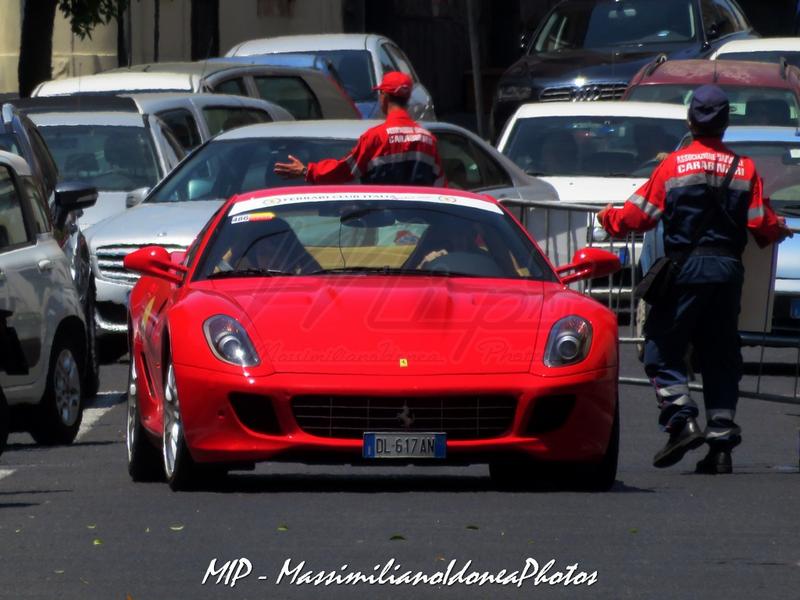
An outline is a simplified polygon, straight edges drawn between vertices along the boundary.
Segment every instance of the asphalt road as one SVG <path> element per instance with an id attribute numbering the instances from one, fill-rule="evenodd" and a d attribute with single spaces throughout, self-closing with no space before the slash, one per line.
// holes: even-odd
<path id="1" fill-rule="evenodd" d="M 13 434 L 9 450 L 0 459 L 0 599 L 118 600 L 328 598 L 473 598 L 800 599 L 800 474 L 798 470 L 798 434 L 800 406 L 742 400 L 738 419 L 745 429 L 745 442 L 735 453 L 733 476 L 699 476 L 692 472 L 701 450 L 671 469 L 659 471 L 649 466 L 651 455 L 664 441 L 655 424 L 654 398 L 647 388 L 621 387 L 622 442 L 619 478 L 611 493 L 597 494 L 557 491 L 504 492 L 493 489 L 485 466 L 462 468 L 431 467 L 371 468 L 262 465 L 253 473 L 235 474 L 218 490 L 173 494 L 165 484 L 133 484 L 126 475 L 124 441 L 124 406 L 120 392 L 125 386 L 126 364 L 103 368 L 103 392 L 86 414 L 86 426 L 73 446 L 48 449 L 36 447 L 27 435 Z M 471 560 L 470 571 L 522 570 L 530 557 L 542 567 L 554 558 L 548 577 L 578 562 L 573 574 L 597 572 L 593 586 L 536 585 L 533 576 L 521 585 L 454 585 L 450 587 L 395 585 L 317 586 L 292 584 L 288 575 L 276 582 L 287 561 L 289 571 L 305 560 L 303 571 L 359 570 L 370 575 L 376 563 L 432 575 L 456 559 L 454 573 Z M 233 586 L 202 581 L 212 559 L 219 562 L 247 558 L 253 570 Z M 641 373 L 630 351 L 625 353 L 624 372 Z M 766 380 L 766 389 L 784 389 L 788 383 L 777 377 Z"/>

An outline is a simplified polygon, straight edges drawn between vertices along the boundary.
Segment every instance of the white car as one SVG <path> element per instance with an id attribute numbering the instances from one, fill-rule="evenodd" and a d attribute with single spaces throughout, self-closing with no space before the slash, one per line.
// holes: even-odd
<path id="1" fill-rule="evenodd" d="M 584 204 L 622 204 L 646 181 L 664 153 L 672 152 L 688 130 L 686 108 L 680 105 L 623 101 L 601 102 L 558 102 L 525 104 L 518 109 L 505 127 L 498 143 L 498 149 L 529 174 L 541 178 L 555 187 L 561 201 Z"/>
<path id="2" fill-rule="evenodd" d="M 737 60 L 778 63 L 783 56 L 788 64 L 800 67 L 800 38 L 794 37 L 781 37 L 779 38 L 763 38 L 732 40 L 724 44 L 715 52 L 711 55 L 710 60 Z"/>
<path id="3" fill-rule="evenodd" d="M 352 101 L 338 84 L 327 75 L 314 69 L 244 64 L 213 59 L 206 61 L 138 64 L 91 75 L 46 81 L 38 85 L 31 95 L 35 97 L 70 96 L 93 94 L 107 95 L 175 92 L 187 94 L 200 93 L 212 93 L 260 98 L 284 107 L 297 119 L 328 119 L 359 118 L 359 113 Z"/>
<path id="4" fill-rule="evenodd" d="M 84 372 L 87 353 L 87 329 L 79 296 L 72 279 L 68 259 L 53 236 L 47 204 L 23 183 L 33 175 L 29 165 L 17 155 L 0 150 L 0 339 L 0 419 L 11 410 L 14 422 L 25 425 L 37 442 L 45 444 L 71 443 L 77 434 L 82 417 Z M 55 190 L 55 203 L 63 210 L 77 210 L 91 205 L 96 199 L 96 191 L 91 188 L 62 185 Z M 5 442 L 9 423 L 6 418 L 0 426 L 0 448 Z"/>
<path id="5" fill-rule="evenodd" d="M 242 125 L 292 119 L 291 115 L 283 108 L 259 99 L 215 94 L 174 94 L 138 94 L 122 97 L 100 96 L 77 96 L 20 100 L 14 103 L 36 124 L 57 164 L 60 178 L 85 181 L 101 190 L 98 204 L 81 216 L 80 223 L 84 229 L 105 218 L 125 210 L 129 192 L 140 199 L 192 149 L 219 132 Z"/>
<path id="6" fill-rule="evenodd" d="M 413 118 L 420 120 L 436 120 L 432 96 L 421 82 L 405 53 L 391 40 L 383 36 L 371 34 L 304 34 L 251 40 L 240 43 L 229 50 L 226 56 L 230 58 L 253 57 L 269 55 L 311 55 L 324 58 L 329 64 L 365 119 L 380 117 L 377 95 L 372 89 L 382 78 L 385 73 L 391 71 L 401 71 L 410 76 L 415 83 L 409 103 L 409 112 Z"/>

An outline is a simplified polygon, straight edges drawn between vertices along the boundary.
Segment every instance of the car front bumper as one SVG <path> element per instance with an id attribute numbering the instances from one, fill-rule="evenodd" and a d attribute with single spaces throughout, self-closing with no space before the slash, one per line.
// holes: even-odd
<path id="1" fill-rule="evenodd" d="M 617 399 L 617 368 L 610 368 L 564 377 L 540 377 L 529 374 L 407 377 L 277 374 L 256 378 L 209 372 L 198 367 L 175 364 L 175 370 L 182 417 L 187 444 L 194 459 L 201 462 L 253 462 L 267 460 L 350 463 L 361 462 L 363 433 L 359 431 L 344 438 L 310 433 L 298 423 L 298 411 L 292 400 L 301 397 L 368 397 L 390 402 L 402 398 L 446 398 L 502 394 L 515 400 L 507 428 L 497 436 L 453 439 L 448 434 L 447 457 L 450 462 L 462 463 L 485 462 L 501 455 L 518 455 L 549 461 L 597 462 L 602 458 L 609 442 Z M 234 395 L 244 395 L 263 409 L 260 420 L 233 402 Z M 409 432 L 398 417 L 396 428 L 391 421 L 380 429 L 395 432 Z M 357 428 L 364 424 L 364 431 L 376 431 L 361 420 Z"/>

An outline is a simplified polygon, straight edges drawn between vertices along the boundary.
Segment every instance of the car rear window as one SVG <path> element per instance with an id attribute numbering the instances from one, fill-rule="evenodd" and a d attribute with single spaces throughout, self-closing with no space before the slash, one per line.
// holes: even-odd
<path id="1" fill-rule="evenodd" d="M 303 80 L 297 77 L 268 76 L 254 77 L 259 96 L 264 99 L 275 103 L 283 107 L 290 112 L 295 119 L 318 119 L 323 118 L 322 110 L 316 97 Z"/>
<path id="2" fill-rule="evenodd" d="M 796 95 L 790 90 L 760 87 L 721 85 L 722 89 L 727 93 L 731 104 L 730 125 L 797 126 L 800 112 Z M 640 101 L 674 103 L 688 105 L 696 85 L 682 84 L 652 84 L 637 86 L 631 89 L 626 99 Z"/>

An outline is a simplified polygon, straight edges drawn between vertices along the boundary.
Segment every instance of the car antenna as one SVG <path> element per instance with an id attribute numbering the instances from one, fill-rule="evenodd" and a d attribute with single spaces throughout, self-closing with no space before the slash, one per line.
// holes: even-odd
<path id="1" fill-rule="evenodd" d="M 779 59 L 779 64 L 780 74 L 781 78 L 785 80 L 787 78 L 787 74 L 788 62 L 785 56 L 781 56 Z"/>
<path id="2" fill-rule="evenodd" d="M 711 62 L 714 62 L 713 81 L 716 84 L 718 81 L 717 65 L 717 61 L 715 60 Z"/>
<path id="3" fill-rule="evenodd" d="M 213 43 L 213 37 L 211 34 L 209 37 L 209 42 L 207 50 L 203 63 L 203 68 L 201 72 L 200 78 L 198 82 L 198 91 L 202 91 L 200 87 L 203 81 L 208 64 L 210 54 Z"/>
<path id="4" fill-rule="evenodd" d="M 650 64 L 647 68 L 645 74 L 646 76 L 650 76 L 662 65 L 669 59 L 665 53 L 660 53 Z"/>

